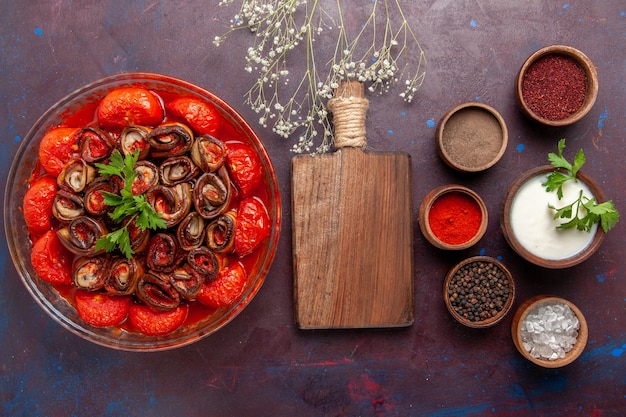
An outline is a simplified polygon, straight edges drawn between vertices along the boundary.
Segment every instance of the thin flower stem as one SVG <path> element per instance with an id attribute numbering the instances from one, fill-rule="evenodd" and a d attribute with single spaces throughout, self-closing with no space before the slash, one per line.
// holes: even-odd
<path id="1" fill-rule="evenodd" d="M 367 84 L 369 92 L 386 93 L 392 85 L 401 79 L 405 82 L 400 97 L 411 103 L 424 78 L 424 53 L 397 0 L 373 0 L 371 12 L 354 37 L 350 39 L 341 0 L 335 0 L 336 18 L 316 0 L 242 0 L 238 12 L 234 15 L 229 30 L 223 35 L 215 38 L 214 43 L 219 46 L 233 31 L 248 29 L 254 36 L 253 45 L 247 49 L 244 70 L 257 75 L 257 79 L 245 96 L 245 101 L 259 116 L 259 123 L 263 126 L 271 125 L 277 135 L 286 138 L 297 135 L 298 139 L 293 148 L 293 152 L 325 152 L 333 145 L 334 137 L 325 102 L 332 97 L 334 89 L 344 80 L 356 80 Z M 329 60 L 327 66 L 319 66 L 315 48 L 325 30 L 337 30 L 334 54 Z M 299 47 L 304 48 L 306 67 L 302 76 L 294 76 L 289 69 L 288 61 Z M 407 59 L 414 48 L 417 52 L 417 63 Z M 234 0 L 221 0 L 220 6 L 231 4 Z M 402 59 L 405 63 L 399 68 Z"/>

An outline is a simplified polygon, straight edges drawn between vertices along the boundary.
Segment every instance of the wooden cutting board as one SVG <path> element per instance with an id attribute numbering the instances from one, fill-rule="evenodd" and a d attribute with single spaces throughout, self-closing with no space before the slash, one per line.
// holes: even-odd
<path id="1" fill-rule="evenodd" d="M 366 99 L 360 82 L 341 85 L 329 104 L 334 116 L 336 153 L 297 156 L 292 159 L 292 212 L 295 320 L 298 327 L 304 329 L 398 327 L 412 325 L 414 318 L 413 240 L 410 154 L 399 152 L 372 152 L 364 149 Z"/>

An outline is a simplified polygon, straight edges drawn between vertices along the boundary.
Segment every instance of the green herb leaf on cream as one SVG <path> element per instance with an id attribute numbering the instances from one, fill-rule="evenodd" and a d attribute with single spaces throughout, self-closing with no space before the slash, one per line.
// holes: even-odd
<path id="1" fill-rule="evenodd" d="M 562 229 L 575 228 L 582 231 L 591 231 L 593 225 L 599 222 L 605 233 L 612 229 L 619 220 L 619 214 L 611 199 L 602 203 L 597 203 L 596 199 L 584 196 L 582 189 L 575 201 L 562 207 L 558 208 L 550 204 L 548 206 L 555 211 L 554 219 L 568 219 L 568 221 L 559 224 L 557 228 Z M 542 183 L 548 193 L 556 190 L 559 201 L 563 198 L 563 184 L 570 180 L 577 181 L 576 175 L 586 162 L 584 152 L 581 148 L 575 156 L 573 163 L 568 162 L 562 154 L 565 147 L 565 139 L 560 139 L 558 143 L 558 153 L 549 153 L 548 158 L 550 162 L 556 169 L 547 176 L 546 182 Z"/>

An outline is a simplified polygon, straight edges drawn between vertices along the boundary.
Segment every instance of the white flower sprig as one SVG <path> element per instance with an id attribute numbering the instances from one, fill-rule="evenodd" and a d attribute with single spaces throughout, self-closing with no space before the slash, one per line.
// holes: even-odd
<path id="1" fill-rule="evenodd" d="M 332 97 L 334 89 L 343 81 L 356 80 L 365 83 L 370 92 L 382 94 L 388 92 L 391 85 L 403 81 L 404 90 L 398 94 L 405 102 L 412 101 L 425 76 L 425 58 L 424 53 L 397 0 L 372 0 L 372 11 L 353 39 L 348 36 L 340 0 L 336 0 L 334 14 L 322 7 L 320 0 L 242 0 L 242 5 L 231 21 L 231 27 L 224 35 L 215 37 L 214 44 L 220 46 L 232 31 L 248 28 L 254 35 L 254 44 L 246 50 L 245 71 L 258 74 L 257 82 L 247 91 L 245 101 L 259 116 L 258 122 L 265 127 L 271 125 L 275 133 L 286 139 L 298 132 L 298 140 L 291 150 L 295 152 L 326 152 L 333 144 L 333 132 L 325 102 Z M 338 32 L 334 54 L 325 66 L 316 60 L 316 43 L 324 31 L 333 31 L 335 27 Z M 305 73 L 293 80 L 288 65 L 288 57 L 295 60 L 306 59 Z M 300 45 L 305 51 L 304 55 L 289 54 Z M 231 4 L 234 0 L 221 0 L 220 6 Z M 401 24 L 395 23 L 391 16 L 397 16 Z M 320 70 L 328 70 L 327 74 L 321 75 Z"/>

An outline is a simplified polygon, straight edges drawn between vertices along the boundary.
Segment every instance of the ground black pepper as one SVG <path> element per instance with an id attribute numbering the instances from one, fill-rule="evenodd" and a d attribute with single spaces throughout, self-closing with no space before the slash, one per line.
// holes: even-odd
<path id="1" fill-rule="evenodd" d="M 496 316 L 504 307 L 511 293 L 509 281 L 504 271 L 497 265 L 489 262 L 475 261 L 467 264 L 458 269 L 450 279 L 447 296 L 451 306 L 457 314 L 472 322 L 480 322 Z"/>
<path id="2" fill-rule="evenodd" d="M 488 111 L 479 107 L 466 107 L 452 114 L 446 122 L 442 132 L 441 144 L 449 159 L 465 168 L 477 168 L 489 165 L 498 155 L 503 146 L 504 134 L 502 127 L 496 117 Z"/>

